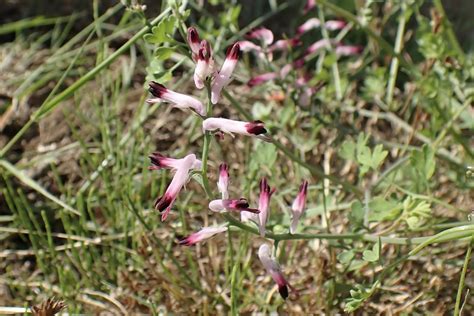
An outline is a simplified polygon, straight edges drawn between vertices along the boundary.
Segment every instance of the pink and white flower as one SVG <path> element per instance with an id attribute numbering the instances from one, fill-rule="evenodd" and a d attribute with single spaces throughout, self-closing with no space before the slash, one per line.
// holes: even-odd
<path id="1" fill-rule="evenodd" d="M 305 53 L 306 55 L 315 53 L 319 51 L 324 48 L 329 48 L 334 42 L 333 40 L 325 39 L 321 39 L 312 44 L 307 48 Z"/>
<path id="2" fill-rule="evenodd" d="M 363 47 L 358 45 L 348 45 L 338 44 L 335 49 L 335 51 L 336 55 L 341 56 L 351 56 L 360 54 L 363 50 Z"/>
<path id="3" fill-rule="evenodd" d="M 188 45 L 190 48 L 192 52 L 192 56 L 193 60 L 196 60 L 199 53 L 200 48 L 201 48 L 199 35 L 195 27 L 189 27 L 187 31 L 187 39 Z"/>
<path id="4" fill-rule="evenodd" d="M 279 75 L 278 74 L 274 72 L 269 72 L 271 73 L 265 73 L 252 78 L 248 81 L 247 85 L 250 87 L 256 86 L 275 79 L 279 77 Z"/>
<path id="5" fill-rule="evenodd" d="M 230 83 L 232 79 L 231 76 L 237 64 L 240 52 L 240 48 L 239 43 L 234 43 L 228 50 L 223 64 L 218 74 L 214 78 L 211 89 L 211 100 L 212 104 L 216 104 L 220 99 L 220 95 L 223 88 Z"/>
<path id="6" fill-rule="evenodd" d="M 177 169 L 183 164 L 184 158 L 179 159 L 171 158 L 165 156 L 158 152 L 153 152 L 149 157 L 150 161 L 151 159 L 152 166 L 149 167 L 149 170 L 153 170 L 170 169 L 176 170 Z M 201 160 L 197 159 L 196 158 L 191 168 L 197 170 L 202 168 L 202 164 Z"/>
<path id="7" fill-rule="evenodd" d="M 200 230 L 201 231 L 196 232 L 185 238 L 179 241 L 179 245 L 191 246 L 211 238 L 217 234 L 224 232 L 228 230 L 228 227 L 224 226 L 220 226 L 222 227 L 205 227 Z"/>
<path id="8" fill-rule="evenodd" d="M 299 192 L 291 207 L 292 214 L 291 218 L 290 233 L 293 234 L 295 233 L 300 217 L 301 217 L 305 210 L 306 198 L 307 195 L 308 181 L 305 180 L 300 186 Z"/>
<path id="9" fill-rule="evenodd" d="M 252 51 L 259 52 L 259 54 L 262 50 L 262 48 L 252 42 L 248 41 L 240 41 L 238 42 L 240 49 L 240 51 L 243 52 L 248 52 Z"/>
<path id="10" fill-rule="evenodd" d="M 278 40 L 268 48 L 270 52 L 279 51 L 286 51 L 293 47 L 297 46 L 301 44 L 301 40 L 297 38 L 292 38 L 288 39 L 284 39 Z"/>
<path id="11" fill-rule="evenodd" d="M 223 199 L 228 199 L 229 193 L 228 195 L 229 175 L 229 168 L 227 164 L 223 163 L 219 166 L 219 175 L 218 184 L 217 182 L 218 189 L 221 194 Z"/>
<path id="12" fill-rule="evenodd" d="M 204 82 L 213 72 L 214 62 L 212 56 L 212 52 L 209 44 L 207 41 L 203 40 L 200 45 L 201 45 L 196 60 L 196 65 L 194 75 L 194 81 L 197 88 L 200 89 L 204 88 Z"/>
<path id="13" fill-rule="evenodd" d="M 259 231 L 261 236 L 264 237 L 265 235 L 265 229 L 266 223 L 269 217 L 269 209 L 270 199 L 272 195 L 275 191 L 275 188 L 271 189 L 267 182 L 266 178 L 262 178 L 260 182 L 260 187 L 259 204 L 258 209 L 260 210 L 259 217 Z"/>
<path id="14" fill-rule="evenodd" d="M 186 183 L 187 183 L 190 171 L 196 163 L 196 157 L 194 154 L 190 154 L 182 159 L 180 163 L 176 165 L 176 171 L 171 182 L 167 188 L 163 196 L 159 197 L 155 202 L 154 207 L 162 213 L 161 221 L 164 221 L 167 217 L 179 193 Z"/>
<path id="15" fill-rule="evenodd" d="M 315 7 L 316 7 L 316 0 L 307 0 L 307 1 L 304 8 L 304 13 L 306 13 L 311 10 Z"/>
<path id="16" fill-rule="evenodd" d="M 251 122 L 239 121 L 229 119 L 221 118 L 208 118 L 203 121 L 203 131 L 219 131 L 230 134 L 234 133 L 239 134 L 250 136 L 261 136 L 267 132 L 262 121 L 255 121 Z"/>
<path id="17" fill-rule="evenodd" d="M 285 299 L 289 296 L 289 292 L 288 288 L 294 290 L 285 278 L 278 263 L 275 258 L 272 254 L 272 250 L 268 244 L 264 243 L 259 248 L 258 252 L 258 256 L 261 262 L 266 270 L 270 275 L 277 285 L 279 292 L 283 299 Z"/>
<path id="18" fill-rule="evenodd" d="M 165 86 L 154 81 L 149 83 L 149 91 L 155 98 L 149 99 L 145 101 L 150 104 L 157 103 L 164 101 L 170 102 L 173 107 L 184 109 L 190 108 L 196 111 L 199 115 L 204 116 L 206 115 L 206 107 L 202 103 L 202 102 L 191 96 L 175 92 L 166 88 Z"/>
<path id="19" fill-rule="evenodd" d="M 321 22 L 319 19 L 315 18 L 310 18 L 297 28 L 297 34 L 301 35 L 302 34 L 307 32 L 312 29 L 318 28 L 321 26 Z M 348 24 L 344 21 L 338 20 L 328 20 L 330 21 L 326 21 L 324 25 L 326 29 L 331 30 L 331 31 L 336 30 L 342 29 Z"/>
<path id="20" fill-rule="evenodd" d="M 260 213 L 260 210 L 249 207 L 248 201 L 244 198 L 238 199 L 222 199 L 214 200 L 209 203 L 209 209 L 215 212 L 219 213 L 231 211 L 246 212 L 254 213 L 256 214 Z"/>
<path id="21" fill-rule="evenodd" d="M 273 32 L 265 27 L 260 27 L 262 28 L 255 29 L 247 33 L 246 37 L 250 39 L 254 39 L 259 40 L 265 44 L 267 46 L 273 43 L 274 37 Z"/>

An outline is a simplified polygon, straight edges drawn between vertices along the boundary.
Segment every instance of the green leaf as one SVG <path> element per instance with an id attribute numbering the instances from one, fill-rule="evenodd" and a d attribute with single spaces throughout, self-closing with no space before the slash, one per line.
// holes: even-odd
<path id="1" fill-rule="evenodd" d="M 371 165 L 372 169 L 376 170 L 383 162 L 388 154 L 388 151 L 383 150 L 383 146 L 384 145 L 380 144 L 375 147 L 375 148 L 372 155 L 372 160 Z"/>
<path id="2" fill-rule="evenodd" d="M 362 203 L 359 201 L 354 201 L 351 206 L 351 212 L 349 215 L 349 219 L 352 225 L 356 227 L 358 227 L 363 226 L 364 220 L 364 209 Z"/>
<path id="3" fill-rule="evenodd" d="M 346 304 L 344 308 L 344 311 L 351 313 L 361 307 L 364 302 L 369 298 L 370 298 L 375 291 L 378 287 L 380 283 L 381 282 L 377 281 L 374 284 L 369 287 L 365 287 L 365 286 L 359 284 L 355 286 L 355 290 L 350 290 L 351 297 L 346 300 Z"/>
<path id="4" fill-rule="evenodd" d="M 345 141 L 344 141 L 339 151 L 339 156 L 347 160 L 355 161 L 356 159 L 356 144 L 351 140 L 347 140 Z"/>
<path id="5" fill-rule="evenodd" d="M 386 200 L 382 197 L 375 197 L 369 204 L 370 211 L 369 216 L 369 221 L 374 222 L 379 222 L 388 220 L 390 221 L 396 219 L 400 214 L 403 208 L 403 206 L 395 200 Z"/>
<path id="6" fill-rule="evenodd" d="M 411 163 L 418 173 L 423 176 L 425 180 L 429 180 L 433 176 L 435 169 L 436 165 L 435 160 L 435 154 L 433 150 L 429 146 L 425 144 L 420 151 L 413 151 L 410 159 Z"/>
<path id="7" fill-rule="evenodd" d="M 351 250 L 344 251 L 339 254 L 338 254 L 337 258 L 339 262 L 346 265 L 350 263 L 353 258 L 354 258 L 355 254 L 354 250 L 351 249 Z"/>
<path id="8" fill-rule="evenodd" d="M 166 60 L 171 57 L 171 56 L 175 51 L 175 47 L 161 47 L 157 48 L 154 54 L 155 57 L 159 60 Z"/>
<path id="9" fill-rule="evenodd" d="M 152 28 L 152 33 L 144 35 L 144 39 L 151 44 L 160 44 L 166 42 L 170 42 L 174 41 L 173 36 L 175 30 L 176 18 L 173 16 L 169 16 L 161 21 L 158 25 Z"/>
<path id="10" fill-rule="evenodd" d="M 372 250 L 367 249 L 363 251 L 363 260 L 369 262 L 375 262 L 379 260 L 380 258 L 380 252 L 381 246 L 380 239 L 373 245 Z"/>

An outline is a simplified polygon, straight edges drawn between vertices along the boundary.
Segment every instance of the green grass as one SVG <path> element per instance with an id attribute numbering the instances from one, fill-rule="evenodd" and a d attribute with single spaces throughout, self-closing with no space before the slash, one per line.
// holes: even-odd
<path id="1" fill-rule="evenodd" d="M 147 22 L 141 14 L 118 5 L 100 13 L 97 0 L 89 12 L 56 18 L 34 17 L 0 26 L 0 34 L 16 33 L 14 42 L 0 44 L 0 50 L 15 51 L 16 66 L 25 67 L 25 72 L 8 64 L 3 73 L 8 73 L 0 88 L 8 92 L 7 102 L 1 106 L 3 113 L 17 107 L 28 114 L 7 126 L 0 151 L 1 283 L 10 293 L 0 306 L 30 307 L 52 296 L 65 301 L 68 313 L 91 313 L 106 310 L 118 313 L 235 314 L 255 312 L 293 314 L 311 311 L 329 314 L 359 309 L 371 315 L 387 309 L 410 314 L 469 311 L 474 307 L 469 272 L 474 224 L 469 218 L 474 182 L 466 168 L 473 164 L 472 137 L 473 53 L 463 51 L 448 21 L 434 37 L 420 9 L 395 6 L 380 9 L 393 19 L 384 20 L 374 14 L 364 26 L 356 15 L 364 8 L 321 0 L 310 16 L 322 19 L 344 18 L 353 24 L 336 36 L 340 40 L 365 44 L 362 56 L 337 59 L 331 50 L 306 58 L 312 83 L 325 82 L 308 107 L 298 105 L 300 91 L 292 87 L 298 71 L 291 72 L 286 78 L 250 89 L 245 84 L 254 75 L 279 69 L 299 56 L 298 48 L 287 55 L 275 55 L 272 62 L 262 62 L 247 54 L 240 59 L 233 83 L 225 89 L 220 103 L 211 107 L 212 115 L 244 120 L 262 119 L 272 134 L 270 143 L 238 136 L 220 141 L 201 132 L 202 118 L 162 105 L 146 105 L 148 80 L 168 77 L 166 87 L 207 100 L 206 91 L 195 90 L 192 77 L 194 67 L 181 37 L 187 26 L 198 25 L 202 35 L 213 43 L 218 65 L 224 57 L 224 48 L 258 25 L 278 27 L 278 18 L 301 11 L 296 2 L 270 1 L 268 13 L 240 18 L 253 21 L 248 25 L 238 24 L 238 6 L 201 6 L 190 0 L 191 15 L 183 21 L 184 10 L 165 5 L 162 12 L 146 11 Z M 217 169 L 223 160 L 231 165 L 231 195 L 248 197 L 254 207 L 257 203 L 259 177 L 266 176 L 275 192 L 265 239 L 261 238 L 255 225 L 241 223 L 234 214 L 214 214 L 207 210 L 208 199 L 216 195 Z M 149 171 L 148 155 L 156 150 L 174 158 L 193 152 L 206 163 L 202 173 L 194 173 L 167 221 L 161 223 L 159 213 L 153 209 L 153 200 L 164 192 L 172 174 L 168 171 Z M 282 269 L 299 294 L 284 302 L 258 260 L 257 249 L 264 240 L 274 242 Z M 290 205 L 303 178 L 310 181 L 307 210 L 295 235 L 288 234 Z M 176 240 L 205 226 L 229 223 L 229 232 L 194 247 L 178 247 Z M 152 45 L 143 40 L 143 36 L 170 14 L 177 19 L 174 41 Z M 167 61 L 157 61 L 153 50 L 162 46 L 175 49 Z M 306 17 L 294 16 L 283 27 L 288 36 Z M 74 27 L 74 20 L 93 16 L 93 22 L 78 32 Z M 315 32 L 302 38 L 305 45 L 310 44 Z M 440 0 L 431 5 L 444 15 Z M 277 102 L 273 93 L 283 93 L 285 98 Z M 447 63 L 447 56 L 455 59 L 459 67 Z M 323 29 L 320 38 L 335 35 Z"/>

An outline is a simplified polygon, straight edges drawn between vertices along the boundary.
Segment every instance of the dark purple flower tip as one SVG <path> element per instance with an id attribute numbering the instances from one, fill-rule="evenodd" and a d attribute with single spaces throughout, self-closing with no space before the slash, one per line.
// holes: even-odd
<path id="1" fill-rule="evenodd" d="M 239 59 L 240 53 L 240 46 L 238 42 L 235 43 L 227 49 L 226 55 L 226 59 L 237 60 Z"/>
<path id="2" fill-rule="evenodd" d="M 189 246 L 193 245 L 193 244 L 190 239 L 189 237 L 185 237 L 187 238 L 180 239 L 178 242 L 179 245 L 185 246 Z"/>
<path id="3" fill-rule="evenodd" d="M 225 163 L 221 163 L 219 167 L 219 170 L 220 174 L 227 174 L 229 169 L 229 166 Z"/>
<path id="4" fill-rule="evenodd" d="M 191 43 L 199 43 L 200 39 L 199 38 L 198 32 L 197 32 L 196 28 L 192 27 L 189 27 L 188 30 L 189 39 Z"/>
<path id="5" fill-rule="evenodd" d="M 267 133 L 267 131 L 264 126 L 264 123 L 261 121 L 257 120 L 252 122 L 247 123 L 245 127 L 246 127 L 247 132 L 251 134 L 258 135 Z"/>
<path id="6" fill-rule="evenodd" d="M 305 63 L 305 62 L 304 58 L 301 58 L 293 62 L 293 65 L 295 69 L 298 69 L 304 67 Z"/>
<path id="7" fill-rule="evenodd" d="M 297 46 L 301 45 L 302 44 L 302 40 L 301 42 L 300 38 L 296 37 L 291 39 L 290 40 L 290 45 L 294 47 Z"/>
<path id="8" fill-rule="evenodd" d="M 300 187 L 299 191 L 303 193 L 305 195 L 307 194 L 308 182 L 306 179 L 300 186 Z"/>
<path id="9" fill-rule="evenodd" d="M 172 202 L 172 198 L 169 196 L 165 195 L 163 196 L 158 198 L 155 203 L 154 205 L 155 209 L 160 210 L 158 211 L 162 212 L 168 208 L 171 204 Z"/>
<path id="10" fill-rule="evenodd" d="M 288 288 L 286 284 L 284 285 L 279 285 L 278 288 L 280 294 L 282 298 L 286 300 L 288 298 L 289 294 Z"/>
<path id="11" fill-rule="evenodd" d="M 240 198 L 239 200 L 235 200 L 234 203 L 233 207 L 240 209 L 245 209 L 249 207 L 249 205 L 248 201 L 244 198 Z"/>
<path id="12" fill-rule="evenodd" d="M 162 94 L 167 92 L 167 88 L 165 86 L 154 81 L 153 81 L 149 83 L 149 91 L 152 95 L 156 97 L 161 98 Z"/>
<path id="13" fill-rule="evenodd" d="M 166 157 L 161 154 L 157 152 L 153 152 L 149 157 L 150 160 L 153 165 L 154 166 L 149 167 L 149 169 L 154 170 L 158 170 L 163 168 L 163 165 L 161 164 L 161 160 Z"/>

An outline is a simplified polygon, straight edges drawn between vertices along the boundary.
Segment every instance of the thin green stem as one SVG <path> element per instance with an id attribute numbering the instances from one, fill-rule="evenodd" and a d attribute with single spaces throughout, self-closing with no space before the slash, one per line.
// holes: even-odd
<path id="1" fill-rule="evenodd" d="M 459 316 L 460 314 L 460 310 L 462 294 L 465 282 L 465 278 L 470 260 L 471 256 L 472 248 L 474 245 L 474 236 L 472 237 L 471 242 L 468 247 L 463 266 L 461 273 L 456 299 L 455 305 L 454 316 Z"/>
<path id="2" fill-rule="evenodd" d="M 474 233 L 474 225 L 466 225 L 446 230 L 433 236 L 419 237 L 389 237 L 358 233 L 336 234 L 327 233 L 305 234 L 276 234 L 269 232 L 266 233 L 266 237 L 277 242 L 284 240 L 309 240 L 316 239 L 339 240 L 361 240 L 374 243 L 380 241 L 385 244 L 412 245 L 417 244 L 418 246 L 411 251 L 410 250 L 409 256 L 413 256 L 430 244 L 437 242 L 443 242 L 461 239 L 469 236 Z M 252 234 L 259 235 L 258 229 L 247 225 L 234 218 L 233 216 L 227 213 L 223 213 L 224 218 L 228 221 L 230 225 L 237 227 Z"/>
<path id="3" fill-rule="evenodd" d="M 398 25 L 396 38 L 395 42 L 394 51 L 396 54 L 400 54 L 402 48 L 403 42 L 403 36 L 405 32 L 405 26 L 408 18 L 406 12 L 407 7 L 406 3 L 402 0 L 401 7 L 401 13 L 399 17 L 399 21 Z M 394 90 L 398 71 L 399 64 L 399 60 L 397 56 L 394 56 L 392 59 L 390 68 L 388 84 L 387 83 L 386 103 L 390 106 L 391 102 L 392 104 Z"/>
<path id="4" fill-rule="evenodd" d="M 210 188 L 207 174 L 208 166 L 208 156 L 210 147 L 211 137 L 210 132 L 206 131 L 204 134 L 204 139 L 202 157 L 202 180 L 204 189 L 208 198 L 212 198 L 212 192 Z M 206 111 L 207 115 L 211 114 L 212 109 L 211 94 L 211 84 L 208 79 L 205 84 L 207 92 L 208 99 Z"/>

